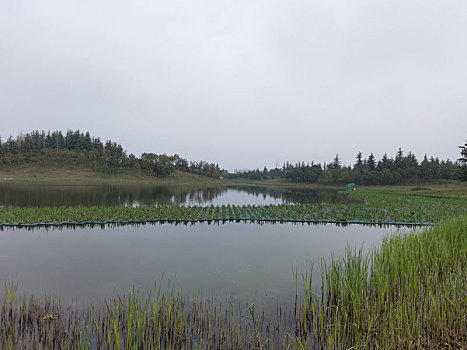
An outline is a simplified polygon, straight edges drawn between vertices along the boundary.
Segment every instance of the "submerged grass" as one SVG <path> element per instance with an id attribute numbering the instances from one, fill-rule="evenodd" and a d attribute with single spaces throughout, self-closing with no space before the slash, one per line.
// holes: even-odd
<path id="1" fill-rule="evenodd" d="M 188 298 L 172 291 L 161 294 L 155 287 L 156 293 L 149 297 L 133 289 L 126 299 L 116 298 L 106 301 L 103 305 L 82 307 L 76 305 L 62 306 L 58 299 L 47 297 L 37 299 L 33 297 L 23 299 L 18 303 L 3 302 L 0 317 L 0 348 L 7 349 L 196 349 L 217 349 L 274 348 L 273 341 L 279 349 L 282 345 L 279 339 L 287 340 L 282 330 L 273 326 L 264 312 L 257 315 L 254 311 L 254 303 L 244 307 L 230 299 L 202 298 L 199 294 Z M 286 324 L 281 318 L 286 319 L 277 312 L 278 318 L 273 320 Z"/>
<path id="2" fill-rule="evenodd" d="M 187 221 L 221 220 L 288 221 L 323 221 L 381 223 L 414 223 L 419 224 L 436 223 L 448 217 L 467 214 L 467 201 L 462 198 L 423 196 L 366 191 L 357 191 L 349 196 L 355 200 L 344 203 L 325 203 L 266 205 L 257 206 L 253 205 L 191 206 L 175 206 L 171 205 L 127 207 L 115 206 L 98 206 L 90 207 L 86 206 L 66 207 L 12 207 L 0 208 L 0 225 L 19 225 L 45 223 L 65 224 L 70 223 L 116 223 L 134 221 L 162 221 L 166 220 Z"/>
<path id="3" fill-rule="evenodd" d="M 391 236 L 384 239 L 381 247 L 364 256 L 361 251 L 348 249 L 346 256 L 323 261 L 321 268 L 322 286 L 319 290 L 311 288 L 312 266 L 301 274 L 293 270 L 297 291 L 296 305 L 272 305 L 265 313 L 253 303 L 243 307 L 229 299 L 203 298 L 199 295 L 188 297 L 173 292 L 161 293 L 158 286 L 150 297 L 133 290 L 126 299 L 115 298 L 99 306 L 79 307 L 75 305 L 64 307 L 55 299 L 15 298 L 16 285 L 8 284 L 0 314 L 0 342 L 4 349 L 228 349 L 406 349 L 467 349 L 467 214 L 444 222 L 418 233 Z"/>

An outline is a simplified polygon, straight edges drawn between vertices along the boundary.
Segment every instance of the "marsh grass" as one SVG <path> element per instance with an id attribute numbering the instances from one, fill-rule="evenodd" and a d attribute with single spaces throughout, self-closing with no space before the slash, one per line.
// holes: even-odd
<path id="1" fill-rule="evenodd" d="M 98 306 L 92 305 L 83 306 L 76 303 L 63 306 L 57 298 L 47 296 L 38 299 L 33 296 L 15 301 L 16 284 L 10 283 L 6 285 L 0 317 L 0 348 L 5 349 L 246 349 L 272 349 L 290 345 L 284 330 L 291 326 L 292 309 L 287 313 L 281 314 L 279 308 L 262 311 L 255 311 L 255 302 L 245 304 L 232 298 L 203 297 L 200 293 L 187 297 L 180 293 L 175 293 L 169 281 L 165 292 L 161 292 L 161 285 L 155 285 L 151 296 L 134 289 L 128 294 L 127 298 L 115 297 Z"/>
<path id="2" fill-rule="evenodd" d="M 467 215 L 443 223 L 417 234 L 401 235 L 397 234 L 384 239 L 381 248 L 364 257 L 361 250 L 348 250 L 344 258 L 331 260 L 322 267 L 323 284 L 320 293 L 313 292 L 308 285 L 304 285 L 303 299 L 300 311 L 302 321 L 300 325 L 300 341 L 313 347 L 318 345 L 332 349 L 360 348 L 365 349 L 466 349 L 467 343 Z"/>

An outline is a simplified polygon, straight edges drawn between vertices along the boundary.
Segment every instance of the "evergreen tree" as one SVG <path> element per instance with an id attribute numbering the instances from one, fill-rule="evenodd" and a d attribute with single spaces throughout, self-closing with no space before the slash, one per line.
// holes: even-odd
<path id="1" fill-rule="evenodd" d="M 337 170 L 341 169 L 341 162 L 338 155 L 337 153 L 331 165 L 332 169 Z"/>
<path id="2" fill-rule="evenodd" d="M 378 161 L 377 166 L 377 170 L 381 171 L 385 169 L 392 170 L 394 166 L 394 162 L 393 159 L 388 157 L 387 153 L 385 153 L 380 161 Z"/>
<path id="3" fill-rule="evenodd" d="M 399 148 L 394 161 L 395 166 L 399 169 L 403 168 L 404 167 L 403 160 L 403 152 L 401 148 Z"/>
<path id="4" fill-rule="evenodd" d="M 461 151 L 461 158 L 458 159 L 463 168 L 463 172 L 461 178 L 462 181 L 467 181 L 467 140 L 466 142 L 463 146 L 459 146 L 459 147 Z"/>
<path id="5" fill-rule="evenodd" d="M 369 171 L 374 171 L 376 168 L 376 161 L 374 156 L 372 152 L 368 158 L 367 162 L 367 166 Z"/>
<path id="6" fill-rule="evenodd" d="M 359 151 L 356 157 L 356 162 L 354 166 L 354 169 L 360 170 L 362 167 L 363 166 L 362 155 L 361 151 Z"/>

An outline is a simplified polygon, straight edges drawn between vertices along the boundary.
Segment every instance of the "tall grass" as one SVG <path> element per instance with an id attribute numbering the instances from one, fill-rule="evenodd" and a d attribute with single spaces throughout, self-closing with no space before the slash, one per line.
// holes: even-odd
<path id="1" fill-rule="evenodd" d="M 467 215 L 441 223 L 432 229 L 428 229 L 418 234 L 394 235 L 384 239 L 381 248 L 364 257 L 362 252 L 349 249 L 342 259 L 333 259 L 322 268 L 323 283 L 320 293 L 315 293 L 305 284 L 304 296 L 300 310 L 301 318 L 307 321 L 300 324 L 300 341 L 312 347 L 317 346 L 333 349 L 420 349 L 424 348 L 437 349 L 466 349 L 467 342 Z"/>

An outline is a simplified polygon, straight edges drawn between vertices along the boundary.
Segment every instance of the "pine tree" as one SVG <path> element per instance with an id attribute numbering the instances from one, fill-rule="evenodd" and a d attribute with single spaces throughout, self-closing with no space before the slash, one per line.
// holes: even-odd
<path id="1" fill-rule="evenodd" d="M 461 164 L 463 167 L 462 181 L 467 181 L 467 140 L 466 142 L 463 146 L 459 146 L 459 147 L 461 150 L 461 155 L 462 157 L 457 160 L 461 163 Z"/>
<path id="2" fill-rule="evenodd" d="M 368 158 L 367 163 L 368 170 L 372 171 L 375 170 L 376 166 L 376 161 L 374 156 L 372 152 Z"/>
<path id="3" fill-rule="evenodd" d="M 356 162 L 354 168 L 360 170 L 362 168 L 363 164 L 362 159 L 362 155 L 361 151 L 359 151 L 356 158 L 357 161 Z"/>
<path id="4" fill-rule="evenodd" d="M 395 164 L 397 168 L 403 168 L 403 152 L 401 148 L 400 147 L 397 153 L 395 158 L 394 163 Z"/>
<path id="5" fill-rule="evenodd" d="M 335 169 L 341 169 L 341 162 L 338 155 L 337 153 L 332 163 L 332 168 Z"/>

